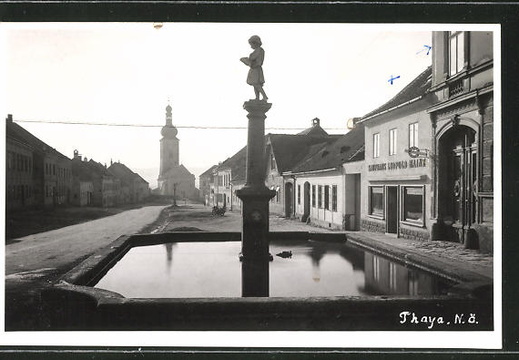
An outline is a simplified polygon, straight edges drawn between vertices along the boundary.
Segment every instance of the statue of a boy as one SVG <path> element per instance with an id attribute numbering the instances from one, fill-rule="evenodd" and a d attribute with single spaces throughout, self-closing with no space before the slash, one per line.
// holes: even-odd
<path id="1" fill-rule="evenodd" d="M 248 40 L 251 48 L 255 50 L 251 53 L 249 57 L 242 57 L 240 60 L 245 64 L 250 67 L 247 79 L 247 84 L 252 85 L 254 89 L 256 100 L 259 100 L 260 93 L 263 97 L 263 99 L 265 102 L 268 98 L 264 90 L 263 91 L 264 77 L 262 67 L 265 52 L 261 46 L 262 44 L 260 37 L 256 35 L 254 35 Z"/>

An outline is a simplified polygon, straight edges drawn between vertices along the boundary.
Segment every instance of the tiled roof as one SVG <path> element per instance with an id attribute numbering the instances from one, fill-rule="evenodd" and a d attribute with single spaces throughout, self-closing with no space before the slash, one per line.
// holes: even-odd
<path id="1" fill-rule="evenodd" d="M 209 176 L 211 175 L 213 171 L 218 165 L 214 165 L 212 166 L 201 174 L 201 175 L 198 176 L 200 177 Z"/>
<path id="2" fill-rule="evenodd" d="M 172 178 L 183 179 L 193 178 L 195 177 L 185 166 L 181 164 L 181 165 L 171 168 L 165 172 L 162 176 L 162 178 Z"/>
<path id="3" fill-rule="evenodd" d="M 312 120 L 313 123 L 311 127 L 306 129 L 296 135 L 318 136 L 324 137 L 329 135 L 320 125 L 320 119 L 316 118 Z"/>
<path id="4" fill-rule="evenodd" d="M 313 146 L 320 144 L 321 146 L 335 142 L 342 136 L 340 135 L 314 136 L 300 135 L 272 134 L 267 135 L 272 146 L 272 148 L 276 162 L 277 168 L 280 173 L 289 170 L 306 156 L 309 154 Z"/>
<path id="5" fill-rule="evenodd" d="M 16 123 L 8 120 L 6 124 L 6 135 L 23 143 L 31 147 L 35 151 L 53 154 L 63 159 L 72 160 L 58 151 L 47 144 Z"/>
<path id="6" fill-rule="evenodd" d="M 100 163 L 93 161 L 94 160 L 85 161 L 78 159 L 72 159 L 72 170 L 74 175 L 78 176 L 80 180 L 85 181 L 91 181 L 95 179 L 93 178 L 98 178 L 104 176 L 112 176 L 105 167 L 105 166 Z"/>
<path id="7" fill-rule="evenodd" d="M 431 86 L 432 67 L 430 66 L 426 69 L 405 87 L 396 95 L 390 100 L 381 106 L 374 110 L 368 113 L 361 117 L 359 121 L 365 120 L 384 111 L 388 110 L 400 105 L 404 104 L 409 101 L 421 96 L 427 94 Z"/>
<path id="8" fill-rule="evenodd" d="M 302 159 L 317 146 L 333 143 L 341 137 L 341 135 L 330 135 L 320 127 L 320 123 L 319 119 L 314 119 L 311 127 L 296 135 L 282 134 L 269 134 L 265 135 L 266 144 L 271 143 L 279 173 L 288 170 L 299 161 Z M 236 184 L 245 182 L 246 178 L 246 167 L 247 145 L 231 157 L 220 164 L 213 166 L 201 175 L 206 175 L 218 168 L 223 169 L 231 169 L 232 177 L 231 181 Z"/>
<path id="9" fill-rule="evenodd" d="M 121 163 L 113 163 L 108 169 L 112 174 L 120 179 L 124 182 L 134 181 L 132 180 L 136 179 L 143 182 L 148 183 L 147 181 L 143 179 L 140 175 L 134 172 L 125 165 Z"/>
<path id="10" fill-rule="evenodd" d="M 312 151 L 294 166 L 291 170 L 293 173 L 320 170 L 328 169 L 337 167 L 347 162 L 358 161 L 364 159 L 364 124 L 357 124 L 356 127 L 332 143 L 322 144 Z"/>
<path id="11" fill-rule="evenodd" d="M 218 164 L 217 168 L 225 169 L 231 169 L 231 174 L 232 178 L 231 181 L 235 183 L 243 183 L 246 179 L 246 165 L 247 145 L 239 151 L 231 157 L 227 159 L 219 165 Z"/>

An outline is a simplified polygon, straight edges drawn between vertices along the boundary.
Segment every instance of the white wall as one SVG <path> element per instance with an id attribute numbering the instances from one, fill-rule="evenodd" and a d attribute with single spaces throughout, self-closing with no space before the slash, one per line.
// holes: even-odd
<path id="1" fill-rule="evenodd" d="M 310 217 L 311 221 L 325 227 L 342 228 L 343 217 L 345 208 L 344 199 L 344 175 L 337 171 L 335 173 L 301 176 L 297 176 L 296 183 L 296 190 L 294 195 L 296 199 L 296 216 L 300 218 L 304 212 L 304 183 L 308 181 L 310 184 Z M 337 185 L 337 211 L 332 211 L 332 186 Z M 330 186 L 329 199 L 329 210 L 324 209 L 324 186 Z M 318 208 L 318 187 L 320 184 L 323 188 L 323 194 L 322 207 Z M 316 186 L 315 207 L 312 207 L 311 196 L 313 184 Z M 301 192 L 301 203 L 297 204 L 297 187 L 300 186 Z"/>
<path id="2" fill-rule="evenodd" d="M 432 169 L 432 159 L 425 157 L 426 167 L 411 167 L 409 163 L 413 160 L 405 150 L 409 148 L 409 124 L 418 122 L 418 147 L 422 150 L 432 150 L 432 127 L 430 117 L 425 111 L 427 105 L 423 101 L 416 104 L 408 105 L 404 109 L 391 112 L 381 117 L 366 121 L 365 142 L 366 148 L 364 170 L 361 183 L 361 218 L 377 222 L 368 215 L 369 203 L 368 186 L 398 185 L 402 186 L 419 185 L 425 185 L 425 227 L 420 229 L 430 231 L 431 226 L 430 215 L 430 202 L 433 196 L 431 183 Z M 389 156 L 389 129 L 397 128 L 397 143 L 396 154 Z M 373 158 L 373 137 L 374 133 L 380 133 L 380 149 L 378 158 Z M 389 169 L 389 163 L 405 162 L 408 166 L 404 169 Z M 370 171 L 370 165 L 387 164 L 385 169 Z M 406 225 L 400 224 L 404 227 L 413 228 Z M 419 159 L 425 159 L 421 155 Z"/>

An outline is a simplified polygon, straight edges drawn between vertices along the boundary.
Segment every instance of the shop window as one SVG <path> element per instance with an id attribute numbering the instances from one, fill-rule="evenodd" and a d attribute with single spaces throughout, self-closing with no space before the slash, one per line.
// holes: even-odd
<path id="1" fill-rule="evenodd" d="M 374 134 L 373 135 L 373 158 L 378 158 L 380 154 L 380 134 L 378 133 Z"/>
<path id="2" fill-rule="evenodd" d="M 397 142 L 397 130 L 396 128 L 394 129 L 390 129 L 389 132 L 389 155 L 394 155 L 396 154 Z"/>
<path id="3" fill-rule="evenodd" d="M 316 208 L 316 185 L 312 185 L 312 207 Z"/>
<path id="4" fill-rule="evenodd" d="M 408 222 L 414 223 L 423 224 L 424 220 L 424 187 L 404 187 L 402 197 L 402 213 L 402 220 Z"/>
<path id="5" fill-rule="evenodd" d="M 322 208 L 323 207 L 322 196 L 322 192 L 323 188 L 322 185 L 319 185 L 318 188 L 318 208 Z"/>
<path id="6" fill-rule="evenodd" d="M 409 148 L 414 147 L 418 147 L 418 122 L 410 124 L 409 125 Z"/>
<path id="7" fill-rule="evenodd" d="M 337 185 L 333 185 L 332 188 L 332 211 L 337 211 Z"/>
<path id="8" fill-rule="evenodd" d="M 301 186 L 299 185 L 297 185 L 297 204 L 300 205 L 301 203 Z"/>
<path id="9" fill-rule="evenodd" d="M 449 48 L 448 46 L 449 54 L 449 75 L 453 75 L 458 73 L 464 68 L 465 64 L 465 45 L 464 47 L 465 39 L 465 33 L 460 31 L 456 31 L 454 32 L 449 32 Z"/>
<path id="10" fill-rule="evenodd" d="M 369 214 L 374 216 L 383 217 L 384 215 L 384 190 L 382 186 L 374 186 L 369 188 Z"/>

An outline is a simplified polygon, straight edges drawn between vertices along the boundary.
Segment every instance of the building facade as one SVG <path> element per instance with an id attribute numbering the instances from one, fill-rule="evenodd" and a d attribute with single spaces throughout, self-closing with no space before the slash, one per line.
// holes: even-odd
<path id="1" fill-rule="evenodd" d="M 432 140 L 429 145 L 436 156 L 433 168 L 433 197 L 431 205 L 431 217 L 434 223 L 434 238 L 442 238 L 463 243 L 468 247 L 478 248 L 491 252 L 493 248 L 493 124 L 493 32 L 463 31 L 450 31 L 448 32 L 433 32 L 433 63 L 432 90 L 438 101 L 427 109 L 432 127 Z"/>
<path id="2" fill-rule="evenodd" d="M 6 143 L 6 197 L 8 209 L 22 209 L 32 207 L 36 204 L 35 197 L 35 190 L 33 180 L 33 152 L 30 146 L 8 135 Z"/>
<path id="3" fill-rule="evenodd" d="M 431 68 L 428 68 L 387 103 L 359 120 L 366 127 L 365 136 L 365 159 L 364 174 L 362 178 L 361 193 L 362 202 L 361 209 L 361 230 L 380 232 L 400 237 L 425 240 L 429 240 L 432 226 L 430 205 L 433 198 L 432 185 L 432 171 L 430 141 L 432 128 L 426 110 L 434 101 L 433 95 L 429 92 L 431 81 Z"/>
<path id="4" fill-rule="evenodd" d="M 358 220 L 360 216 L 359 202 L 360 196 L 360 177 L 357 173 L 361 171 L 364 157 L 364 126 L 360 125 L 353 128 L 346 134 L 328 143 L 318 145 L 288 171 L 283 173 L 285 181 L 285 208 L 294 210 L 294 216 L 304 222 L 309 222 L 327 228 L 354 230 L 358 230 Z M 293 197 L 289 196 L 293 193 Z"/>
<path id="5" fill-rule="evenodd" d="M 116 201 L 116 190 L 120 191 L 122 194 L 122 203 L 138 203 L 143 201 L 149 197 L 150 195 L 149 183 L 144 180 L 141 176 L 134 172 L 125 165 L 119 162 L 114 162 L 107 169 L 112 181 L 108 181 L 110 177 L 106 177 L 106 181 L 103 183 L 106 194 L 114 194 L 114 201 Z"/>
<path id="6" fill-rule="evenodd" d="M 281 134 L 267 134 L 265 142 L 266 148 L 266 176 L 265 181 L 268 188 L 276 191 L 276 195 L 270 200 L 269 209 L 271 213 L 290 218 L 295 216 L 294 198 L 295 194 L 294 181 L 288 176 L 284 176 L 284 174 L 290 172 L 293 168 L 323 147 L 334 142 L 341 137 L 338 135 L 330 135 L 321 127 L 319 118 L 314 118 L 311 122 L 311 126 L 303 131 L 295 135 Z"/>
<path id="7" fill-rule="evenodd" d="M 8 209 L 35 207 L 51 207 L 71 204 L 72 171 L 70 159 L 42 141 L 14 122 L 12 116 L 8 115 L 6 123 L 7 167 L 6 185 L 8 204 Z"/>

